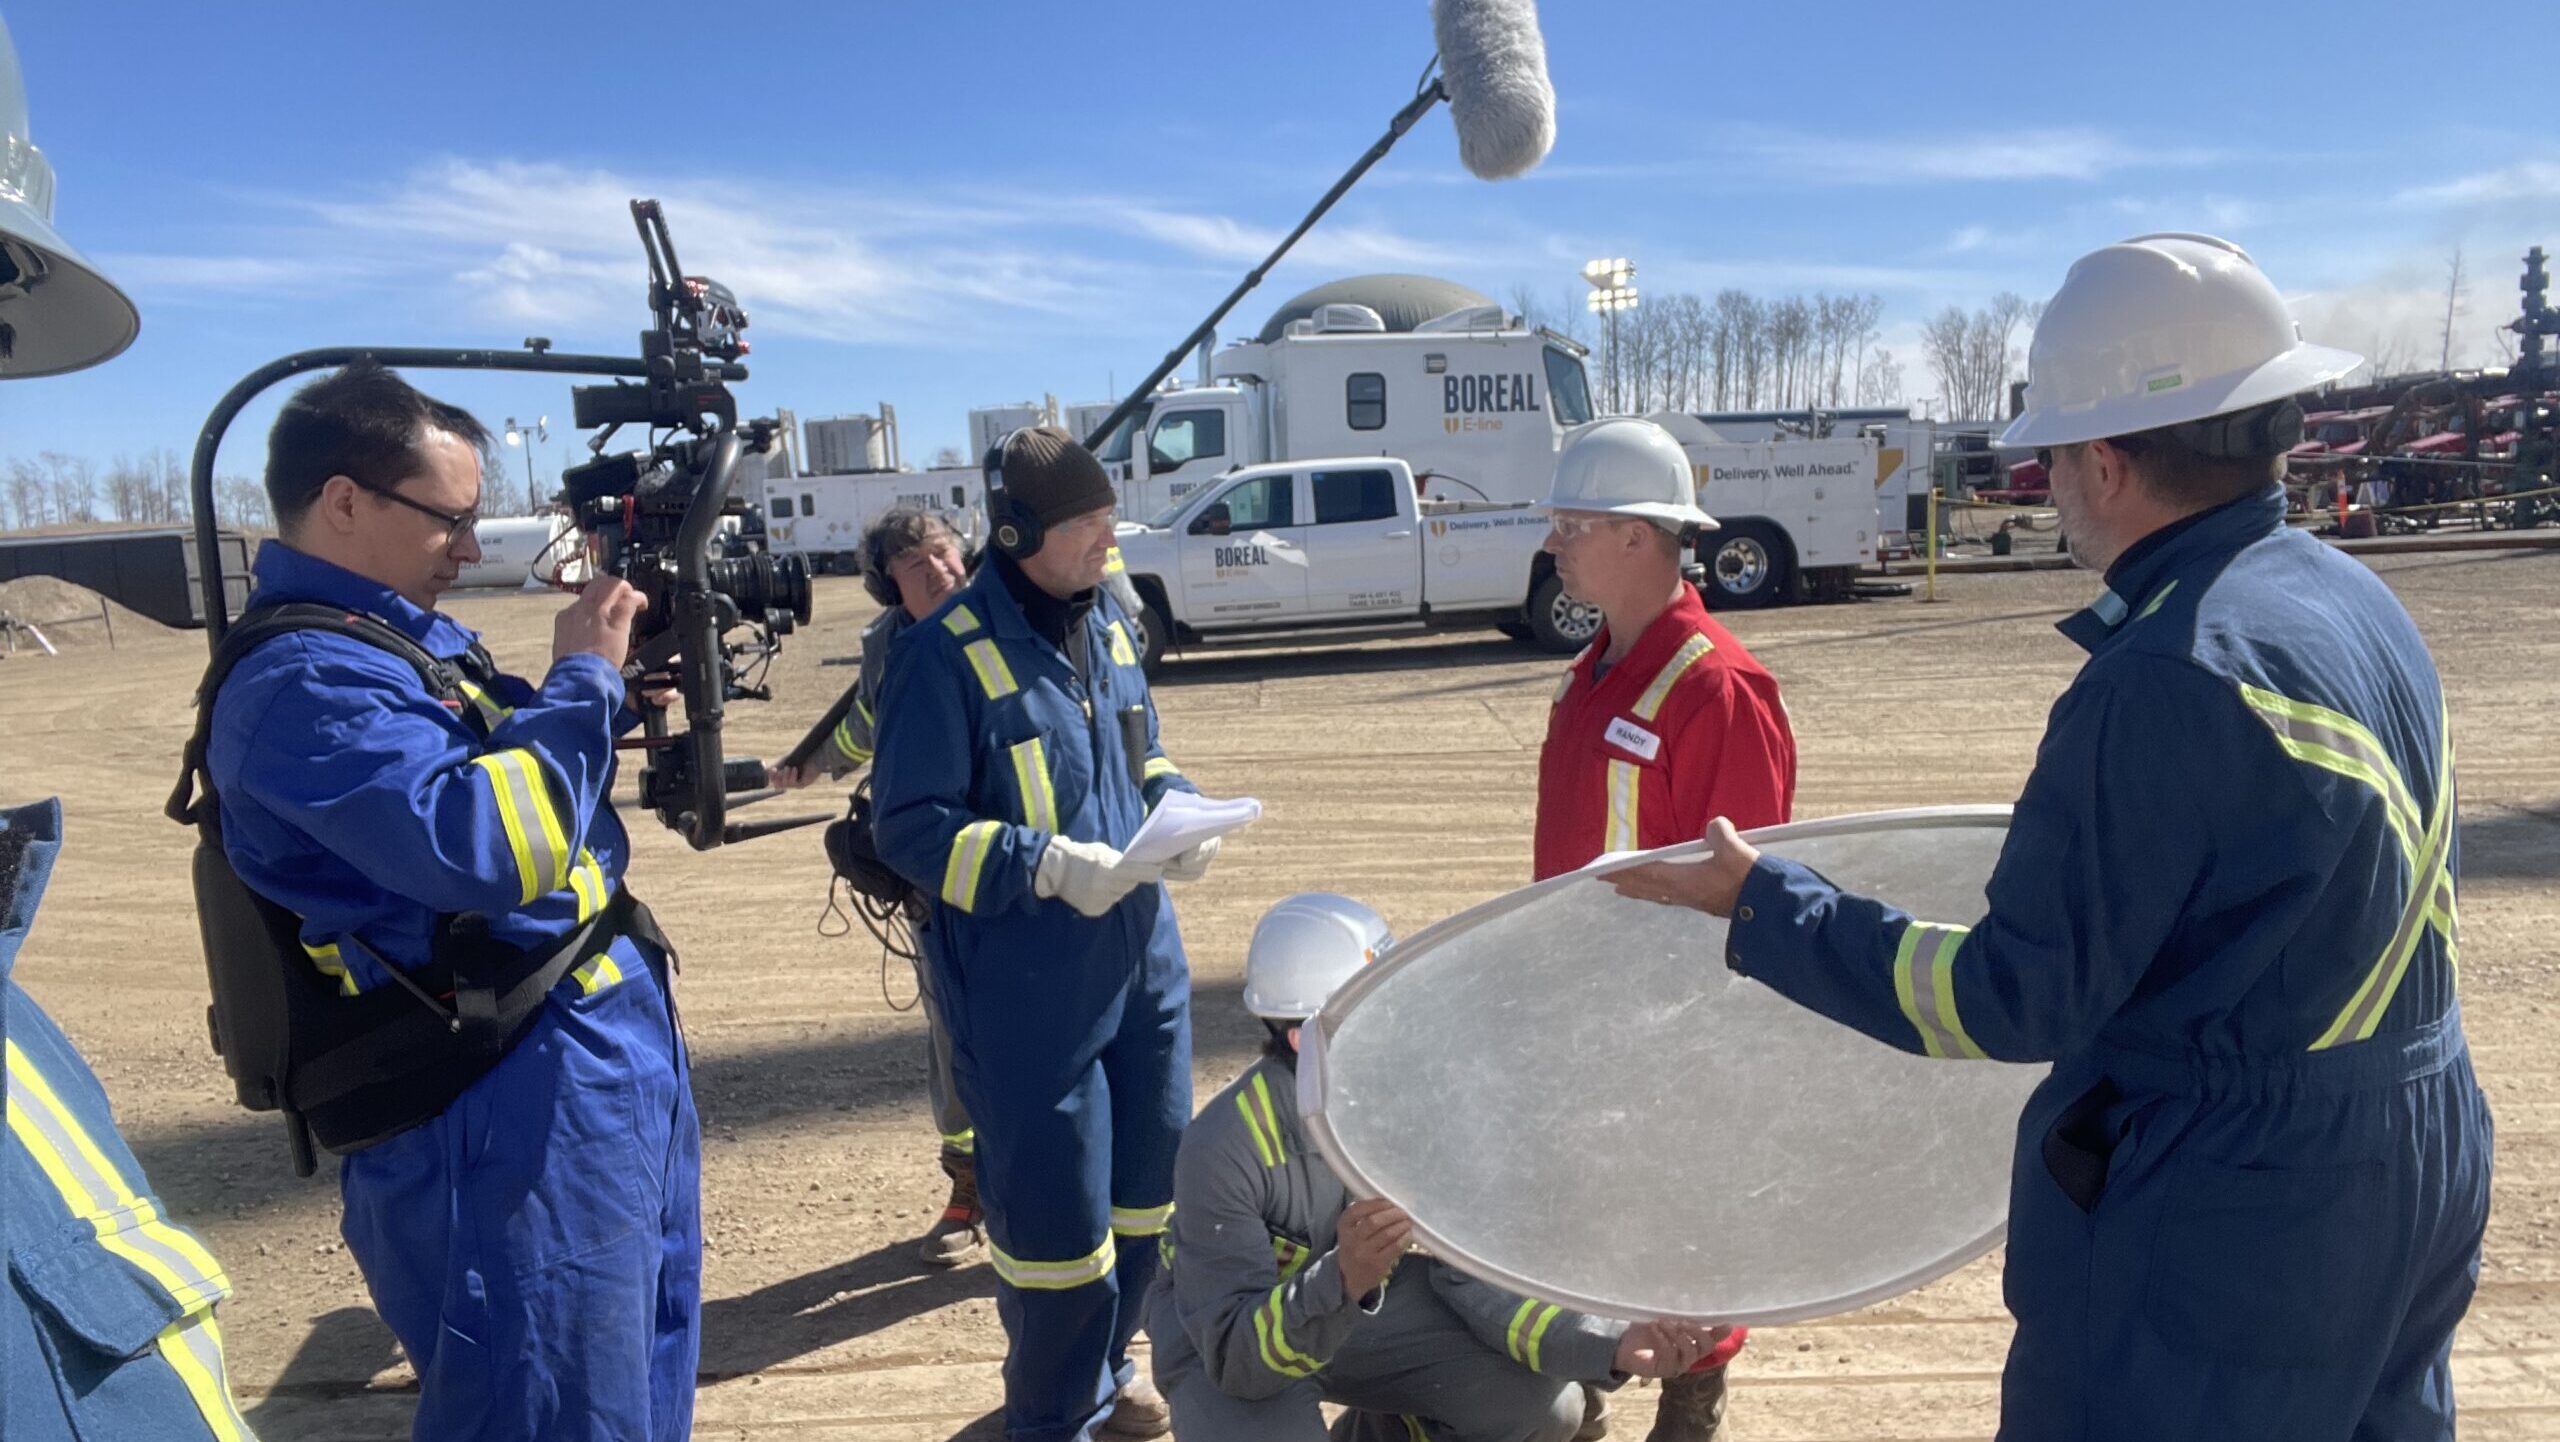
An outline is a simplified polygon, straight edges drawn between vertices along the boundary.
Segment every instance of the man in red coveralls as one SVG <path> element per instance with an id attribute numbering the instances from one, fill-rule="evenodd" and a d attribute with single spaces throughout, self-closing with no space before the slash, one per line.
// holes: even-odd
<path id="1" fill-rule="evenodd" d="M 1566 593 L 1601 610 L 1605 627 L 1568 670 L 1551 710 L 1540 762 L 1534 864 L 1538 880 L 1580 868 L 1605 853 L 1650 849 L 1694 839 L 1711 818 L 1727 815 L 1742 830 L 1790 820 L 1796 769 L 1795 745 L 1774 677 L 1705 611 L 1701 595 L 1680 573 L 1698 532 L 1717 524 L 1697 506 L 1690 463 L 1676 440 L 1653 422 L 1623 417 L 1593 424 L 1564 448 L 1549 500 L 1553 528 L 1547 542 Z M 1725 1402 L 1726 1366 L 1747 1335 L 1737 1328 L 1691 1372 L 1666 1382 L 1650 1442 L 1710 1442 L 1719 1432 Z"/>

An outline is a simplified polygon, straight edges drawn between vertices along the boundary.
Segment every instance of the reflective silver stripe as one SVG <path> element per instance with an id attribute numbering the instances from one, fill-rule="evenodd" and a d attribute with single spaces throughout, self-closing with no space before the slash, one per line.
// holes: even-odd
<path id="1" fill-rule="evenodd" d="M 256 1435 L 238 1409 L 230 1391 L 219 1329 L 210 1311 L 198 1313 L 163 1332 L 157 1340 L 160 1353 L 178 1375 L 217 1442 L 256 1442 Z"/>
<path id="2" fill-rule="evenodd" d="M 985 862 L 1003 828 L 1002 822 L 980 821 L 966 825 L 955 835 L 947 860 L 942 899 L 948 904 L 965 911 L 973 911 Z"/>
<path id="3" fill-rule="evenodd" d="M 992 1266 L 1000 1279 L 1018 1289 L 1031 1290 L 1066 1290 L 1099 1282 L 1110 1276 L 1116 1264 L 1116 1242 L 1107 1234 L 1101 1246 L 1080 1259 L 1054 1262 L 1018 1259 L 990 1244 Z"/>
<path id="4" fill-rule="evenodd" d="M 1982 1059 L 1986 1055 L 1963 1028 L 1955 1003 L 1953 964 L 1969 928 L 1914 922 L 1907 926 L 1897 949 L 1894 965 L 1895 993 L 1903 1011 L 1932 1057 Z"/>
<path id="5" fill-rule="evenodd" d="M 1635 714 L 1642 720 L 1653 721 L 1674 685 L 1689 668 L 1713 650 L 1713 643 L 1703 635 L 1693 633 L 1657 674 L 1637 703 Z"/>
<path id="6" fill-rule="evenodd" d="M 966 605 L 955 605 L 944 618 L 943 624 L 952 635 L 964 637 L 979 630 L 980 622 Z"/>
<path id="7" fill-rule="evenodd" d="M 1059 828 L 1055 795 L 1048 769 L 1043 740 L 1035 737 L 1010 747 L 1009 755 L 1024 809 L 1024 823 L 1032 829 L 1055 833 Z"/>
<path id="8" fill-rule="evenodd" d="M 1604 847 L 1605 851 L 1632 851 L 1640 849 L 1639 814 L 1642 771 L 1634 762 L 1611 759 L 1607 764 L 1608 819 Z"/>
<path id="9" fill-rule="evenodd" d="M 1174 1203 L 1168 1202 L 1160 1206 L 1144 1209 L 1113 1207 L 1110 1211 L 1110 1223 L 1113 1233 L 1122 1236 L 1139 1236 L 1152 1235 L 1165 1230 L 1174 1211 Z"/>
<path id="10" fill-rule="evenodd" d="M 9 1132 L 53 1185 L 70 1215 L 88 1224 L 100 1245 L 158 1283 L 180 1310 L 194 1310 L 230 1294 L 227 1274 L 192 1234 L 163 1220 L 153 1203 L 137 1195 L 13 1039 L 5 1047 L 7 1120 Z"/>
<path id="11" fill-rule="evenodd" d="M 2384 804 L 2384 818 L 2409 866 L 2418 868 L 2423 819 L 2411 789 L 2387 749 L 2371 731 L 2344 713 L 2242 683 L 2239 688 L 2242 698 L 2270 729 L 2281 749 L 2299 761 L 2364 784 L 2378 793 Z M 2429 897 L 2429 915 L 2451 946 L 2454 939 L 2456 896 L 2450 872 L 2443 874 Z M 2450 752 L 2440 747 L 2440 785 L 2451 788 Z M 2440 735 L 2449 738 L 2449 720 L 2440 713 Z"/>
<path id="12" fill-rule="evenodd" d="M 473 758 L 489 779 L 492 793 L 512 852 L 520 870 L 521 901 L 528 902 L 561 887 L 568 864 L 567 848 L 550 810 L 547 790 L 537 771 L 539 764 L 526 750 L 510 749 Z"/>
<path id="13" fill-rule="evenodd" d="M 1016 692 L 1018 686 L 1003 655 L 992 640 L 982 639 L 966 644 L 964 653 L 980 684 L 985 697 L 990 700 L 998 699 Z"/>
<path id="14" fill-rule="evenodd" d="M 2432 911 L 2438 888 L 2451 884 L 2447 868 L 2456 804 L 2448 733 L 2440 747 L 2441 786 L 2434 815 L 2411 876 L 2404 907 L 2390 942 L 2370 969 L 2341 1014 L 2310 1048 L 2315 1050 L 2372 1037 L 2401 984 Z"/>

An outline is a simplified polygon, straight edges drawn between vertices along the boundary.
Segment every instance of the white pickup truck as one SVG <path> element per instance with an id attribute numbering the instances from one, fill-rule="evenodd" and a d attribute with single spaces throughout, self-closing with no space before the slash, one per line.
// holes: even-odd
<path id="1" fill-rule="evenodd" d="M 1404 460 L 1371 456 L 1287 462 L 1239 468 L 1193 488 L 1143 524 L 1122 523 L 1117 541 L 1128 572 L 1145 604 L 1145 663 L 1152 669 L 1168 649 L 1252 640 L 1337 638 L 1425 627 L 1485 626 L 1563 653 L 1585 644 L 1601 623 L 1597 610 L 1564 597 L 1542 545 L 1549 529 L 1546 514 L 1525 504 L 1418 500 L 1412 472 Z"/>

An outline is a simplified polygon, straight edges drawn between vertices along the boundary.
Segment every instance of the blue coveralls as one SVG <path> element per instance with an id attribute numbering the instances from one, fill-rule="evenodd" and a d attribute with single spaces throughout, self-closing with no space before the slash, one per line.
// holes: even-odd
<path id="1" fill-rule="evenodd" d="M 343 1159 L 344 1236 L 384 1317 L 422 1379 L 416 1437 L 681 1439 L 689 1433 L 699 1336 L 699 1129 L 660 952 L 619 935 L 559 983 L 516 1048 L 436 1118 Z M 239 661 L 216 700 L 208 757 L 230 860 L 250 888 L 301 917 L 304 950 L 350 993 L 393 983 L 348 937 L 402 968 L 424 964 L 438 914 L 481 913 L 496 941 L 531 951 L 557 944 L 612 899 L 629 852 L 610 801 L 616 731 L 630 724 L 618 671 L 594 655 L 557 660 L 539 687 L 508 676 L 455 714 L 437 701 L 400 657 L 353 639 L 306 629 L 265 642 Z M 252 607 L 308 600 L 373 613 L 442 658 L 460 656 L 473 641 L 467 629 L 344 570 L 270 541 L 258 554 Z"/>
<path id="2" fill-rule="evenodd" d="M 1125 846 L 1166 788 L 1192 789 L 1162 753 L 1131 619 L 1105 594 L 1079 616 L 1092 684 L 1080 680 L 1067 655 L 1031 628 L 1003 580 L 1012 562 L 996 555 L 934 615 L 899 638 L 880 706 L 881 751 L 873 773 L 877 842 L 884 859 L 933 898 L 922 937 L 928 981 L 953 1032 L 955 1082 L 977 1129 L 976 1164 L 1011 1350 L 1005 1367 L 1007 1436 L 1040 1441 L 1084 1437 L 1135 1372 L 1125 1349 L 1138 1324 L 1171 1204 L 1175 1151 L 1191 1112 L 1189 972 L 1166 889 L 1143 885 L 1098 920 L 1033 894 L 1036 863 L 1052 835 Z M 1124 744 L 1123 717 L 1133 713 L 1144 745 L 1134 757 Z"/>
<path id="3" fill-rule="evenodd" d="M 214 1308 L 232 1292 L 228 1277 L 192 1231 L 171 1221 L 117 1130 L 104 1090 L 61 1031 L 16 983 L 13 966 L 59 849 L 62 823 L 58 801 L 0 811 L 0 1035 L 5 1037 L 7 1141 L 0 1157 L 0 1240 L 10 1283 L 0 1294 L 0 1436 L 12 1442 L 207 1442 L 255 1442 L 230 1395 Z"/>
<path id="4" fill-rule="evenodd" d="M 2146 537 L 2109 571 L 2107 592 L 2060 628 L 2092 656 L 2056 705 L 1988 892 L 1989 912 L 1969 928 L 1924 920 L 1836 889 L 1803 866 L 1764 857 L 1743 886 L 1730 935 L 1729 964 L 1814 1009 L 1909 1051 L 2057 1064 L 2019 1122 L 2005 1290 L 2018 1324 L 2004 1379 L 2003 1438 L 2449 1439 L 2453 1431 L 2449 1344 L 2475 1286 L 2489 1197 L 2492 1128 L 2464 1043 L 2455 996 L 2455 792 L 2444 701 L 2430 657 L 2402 606 L 2363 565 L 2287 527 L 2273 488 Z"/>

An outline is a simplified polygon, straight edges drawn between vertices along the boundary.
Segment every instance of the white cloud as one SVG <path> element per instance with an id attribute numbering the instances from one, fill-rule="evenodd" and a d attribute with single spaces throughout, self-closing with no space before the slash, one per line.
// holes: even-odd
<path id="1" fill-rule="evenodd" d="M 661 198 L 687 269 L 717 277 L 738 293 L 754 320 L 752 335 L 937 345 L 964 344 L 1026 329 L 1070 330 L 1119 321 L 1163 292 L 1169 266 L 1208 261 L 1219 270 L 1264 256 L 1281 233 L 1221 215 L 1184 211 L 1118 195 L 1051 195 L 1028 201 L 960 187 L 827 185 L 643 175 L 542 163 L 444 159 L 370 192 L 245 198 L 268 222 L 242 253 L 128 258 L 137 284 L 205 296 L 266 286 L 293 286 L 304 301 L 316 292 L 373 292 L 437 306 L 463 329 L 489 323 L 623 329 L 634 319 L 643 273 L 627 201 L 636 194 Z M 1463 268 L 1471 259 L 1458 248 L 1336 218 L 1300 242 L 1290 263 L 1334 269 Z"/>
<path id="2" fill-rule="evenodd" d="M 2476 173 L 2438 184 L 2403 189 L 2395 195 L 2395 201 L 2403 205 L 2438 206 L 2503 203 L 2528 200 L 2560 200 L 2560 162 L 2527 161 L 2495 170 Z"/>
<path id="3" fill-rule="evenodd" d="M 2121 171 L 2190 168 L 2214 164 L 2228 158 L 2221 152 L 2202 148 L 2129 142 L 2102 131 L 2084 128 L 2034 129 L 1937 136 L 1831 136 L 1768 128 L 1739 128 L 1724 135 L 1724 147 L 1757 160 L 1779 175 L 1807 182 L 1854 185 L 2053 180 L 2088 181 Z"/>

